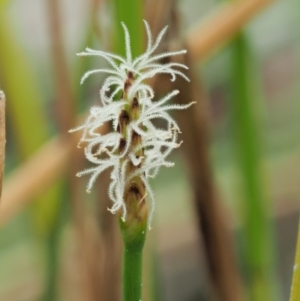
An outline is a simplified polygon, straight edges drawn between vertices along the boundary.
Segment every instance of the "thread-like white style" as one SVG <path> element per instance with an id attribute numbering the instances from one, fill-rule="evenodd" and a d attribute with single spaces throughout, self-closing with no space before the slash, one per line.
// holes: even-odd
<path id="1" fill-rule="evenodd" d="M 154 91 L 150 86 L 144 83 L 146 79 L 151 78 L 157 74 L 169 74 L 172 82 L 179 76 L 189 81 L 185 74 L 178 69 L 189 69 L 185 65 L 178 63 L 160 64 L 160 60 L 171 56 L 185 54 L 186 50 L 154 54 L 168 27 L 164 27 L 154 42 L 148 23 L 144 21 L 148 40 L 146 52 L 132 60 L 130 45 L 130 37 L 127 27 L 122 23 L 125 35 L 126 58 L 107 52 L 86 48 L 86 51 L 78 54 L 80 56 L 99 56 L 105 59 L 111 68 L 107 68 L 92 70 L 85 73 L 81 80 L 82 84 L 91 74 L 100 73 L 108 74 L 100 90 L 100 98 L 103 106 L 95 106 L 90 109 L 90 114 L 83 125 L 71 130 L 70 132 L 82 130 L 83 134 L 79 143 L 83 142 L 87 144 L 84 150 L 86 158 L 96 166 L 78 173 L 77 176 L 90 175 L 86 191 L 90 191 L 97 178 L 104 170 L 111 168 L 111 182 L 108 193 L 114 205 L 109 209 L 113 214 L 122 209 L 122 219 L 126 220 L 126 206 L 123 198 L 125 186 L 133 177 L 139 176 L 145 185 L 147 193 L 151 200 L 151 204 L 148 224 L 150 228 L 154 209 L 154 195 L 148 180 L 156 176 L 161 166 L 172 167 L 175 163 L 165 160 L 173 149 L 179 147 L 181 143 L 177 142 L 177 134 L 180 130 L 175 120 L 169 115 L 168 111 L 186 109 L 190 107 L 193 103 L 185 105 L 167 104 L 170 99 L 179 93 L 178 89 L 174 90 L 159 101 L 153 101 Z M 136 95 L 141 109 L 137 120 L 130 121 L 126 128 L 126 145 L 122 151 L 118 152 L 120 141 L 123 137 L 117 130 L 121 111 L 130 104 Z M 124 89 L 124 85 L 128 77 L 129 72 L 133 75 L 132 80 L 125 97 L 117 101 L 113 100 L 117 94 Z M 112 122 L 113 131 L 107 134 L 99 134 L 98 130 L 105 122 Z M 142 137 L 140 145 L 133 147 L 131 141 L 133 131 Z M 153 119 L 163 119 L 166 123 L 166 127 L 162 129 L 157 128 L 153 123 Z M 137 168 L 130 175 L 126 174 L 126 167 L 130 161 Z M 143 156 L 137 157 L 136 153 L 143 148 Z"/>

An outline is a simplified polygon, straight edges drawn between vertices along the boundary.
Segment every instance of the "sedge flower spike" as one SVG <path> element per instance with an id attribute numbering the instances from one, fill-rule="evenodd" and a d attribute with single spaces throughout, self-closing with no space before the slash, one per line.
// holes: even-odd
<path id="1" fill-rule="evenodd" d="M 97 69 L 86 72 L 82 78 L 81 84 L 92 74 L 99 73 L 108 74 L 100 90 L 101 106 L 95 106 L 90 109 L 90 113 L 84 124 L 70 131 L 71 132 L 82 130 L 83 134 L 79 143 L 86 143 L 84 151 L 86 158 L 96 166 L 78 173 L 77 176 L 90 175 L 86 191 L 90 191 L 98 176 L 105 170 L 111 168 L 111 181 L 108 191 L 109 196 L 113 203 L 109 210 L 113 213 L 121 212 L 123 222 L 128 214 L 124 195 L 130 182 L 137 178 L 143 184 L 145 193 L 142 197 L 141 202 L 148 195 L 151 203 L 148 225 L 150 227 L 154 209 L 154 195 L 148 180 L 155 177 L 162 166 L 171 167 L 175 164 L 166 159 L 173 149 L 177 148 L 182 144 L 177 142 L 177 138 L 180 131 L 177 123 L 168 112 L 172 110 L 188 109 L 193 103 L 185 105 L 167 104 L 170 99 L 179 93 L 178 89 L 173 91 L 158 101 L 153 101 L 155 91 L 144 81 L 158 74 L 169 74 L 173 82 L 178 75 L 188 81 L 188 77 L 180 70 L 189 68 L 183 64 L 172 62 L 165 64 L 160 63 L 161 59 L 177 55 L 185 54 L 186 50 L 175 51 L 158 54 L 154 53 L 167 30 L 167 26 L 161 31 L 154 42 L 148 23 L 144 21 L 148 40 L 146 52 L 132 60 L 128 28 L 122 23 L 125 36 L 126 57 L 99 50 L 94 50 L 87 48 L 85 52 L 79 53 L 78 56 L 98 56 L 104 58 L 110 66 L 110 68 Z M 98 129 L 108 122 L 112 122 L 112 132 L 105 134 L 99 133 Z M 166 124 L 165 128 L 158 128 L 154 123 L 154 119 L 163 119 Z M 119 101 L 114 99 L 121 93 Z"/>

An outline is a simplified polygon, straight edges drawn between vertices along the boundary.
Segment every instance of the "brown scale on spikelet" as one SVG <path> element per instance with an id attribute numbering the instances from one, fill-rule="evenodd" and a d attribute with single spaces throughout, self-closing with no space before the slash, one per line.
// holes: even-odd
<path id="1" fill-rule="evenodd" d="M 125 203 L 127 208 L 127 221 L 132 223 L 132 219 L 136 219 L 139 221 L 147 221 L 148 215 L 148 210 L 145 198 L 146 196 L 146 189 L 144 184 L 141 179 L 137 176 L 132 179 L 125 187 L 124 196 Z M 138 119 L 140 112 L 140 107 L 138 98 L 138 94 L 131 100 L 128 112 L 125 109 L 121 110 L 119 117 L 119 121 L 117 129 L 119 133 L 121 133 L 123 137 L 120 140 L 119 149 L 119 153 L 121 153 L 125 150 L 126 146 L 126 138 L 127 126 L 130 122 Z M 131 145 L 127 152 L 128 154 L 141 144 L 141 136 L 133 130 L 131 140 Z M 128 97 L 127 94 L 129 88 L 132 84 L 134 77 L 132 72 L 128 72 L 128 76 L 125 82 L 123 91 L 122 92 L 122 97 Z M 129 175 L 137 169 L 141 167 L 142 162 L 138 166 L 134 166 L 130 159 L 128 162 L 126 170 L 126 174 Z M 139 149 L 136 154 L 136 157 L 143 156 L 143 149 Z M 128 155 L 125 155 L 124 160 L 126 160 Z"/>

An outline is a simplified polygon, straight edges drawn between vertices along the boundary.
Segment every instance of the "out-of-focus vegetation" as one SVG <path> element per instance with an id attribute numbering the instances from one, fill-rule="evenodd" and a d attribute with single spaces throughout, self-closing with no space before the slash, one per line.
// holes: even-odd
<path id="1" fill-rule="evenodd" d="M 103 0 L 79 1 L 54 1 L 58 11 L 49 9 L 47 1 L 6 0 L 0 2 L 0 90 L 5 90 L 7 101 L 7 134 L 6 173 L 0 214 L 5 222 L 0 222 L 0 301 L 25 300 L 109 300 L 120 297 L 120 249 L 119 236 L 115 229 L 115 216 L 110 217 L 107 208 L 105 177 L 99 179 L 95 190 L 90 196 L 85 193 L 86 178 L 75 179 L 75 172 L 84 168 L 83 152 L 69 151 L 70 144 L 75 151 L 77 146 L 65 129 L 79 122 L 87 109 L 94 104 L 99 104 L 98 90 L 103 80 L 102 75 L 94 76 L 82 86 L 78 86 L 80 77 L 86 70 L 103 66 L 103 61 L 89 58 L 79 58 L 74 55 L 87 47 L 114 50 L 124 55 L 120 21 L 126 22 L 133 40 L 133 53 L 138 56 L 144 49 L 142 18 L 147 19 L 152 26 L 172 24 L 163 46 L 172 48 L 195 23 L 210 17 L 211 13 L 221 7 L 219 1 L 206 0 L 168 1 L 107 1 Z M 196 70 L 207 97 L 207 112 L 210 117 L 209 142 L 206 146 L 210 152 L 210 166 L 213 172 L 215 193 L 223 207 L 222 213 L 235 240 L 234 247 L 239 268 L 237 272 L 242 282 L 245 300 L 288 300 L 295 252 L 300 194 L 299 184 L 300 144 L 300 59 L 299 4 L 292 0 L 282 0 L 270 4 L 233 38 L 205 61 L 192 61 L 190 66 Z M 209 270 L 201 233 L 196 226 L 196 216 L 188 169 L 188 156 L 178 152 L 175 156 L 176 168 L 163 170 L 153 183 L 157 201 L 154 227 L 146 244 L 144 300 L 163 300 L 170 301 L 214 300 L 215 284 Z M 59 162 L 55 182 L 46 176 L 37 177 L 35 171 L 47 164 L 42 160 L 22 178 L 14 177 L 45 146 L 45 161 L 61 153 L 61 148 L 67 149 L 64 162 Z M 26 189 L 33 181 L 48 189 L 30 194 Z M 15 196 L 17 190 L 24 191 L 24 198 Z M 53 138 L 57 138 L 48 154 L 47 149 Z M 7 204 L 6 198 L 20 205 Z M 13 189 L 11 183 L 12 178 L 16 183 Z"/>

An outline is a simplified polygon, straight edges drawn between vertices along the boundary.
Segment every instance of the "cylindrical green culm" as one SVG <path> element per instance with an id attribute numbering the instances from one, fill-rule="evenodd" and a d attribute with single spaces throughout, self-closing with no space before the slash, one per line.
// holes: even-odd
<path id="1" fill-rule="evenodd" d="M 120 219 L 120 226 L 123 240 L 124 244 L 123 255 L 122 289 L 122 293 L 123 301 L 138 301 L 142 300 L 142 256 L 144 244 L 146 236 L 147 224 L 147 220 L 142 221 L 139 219 L 131 220 L 131 222 L 124 222 Z"/>

